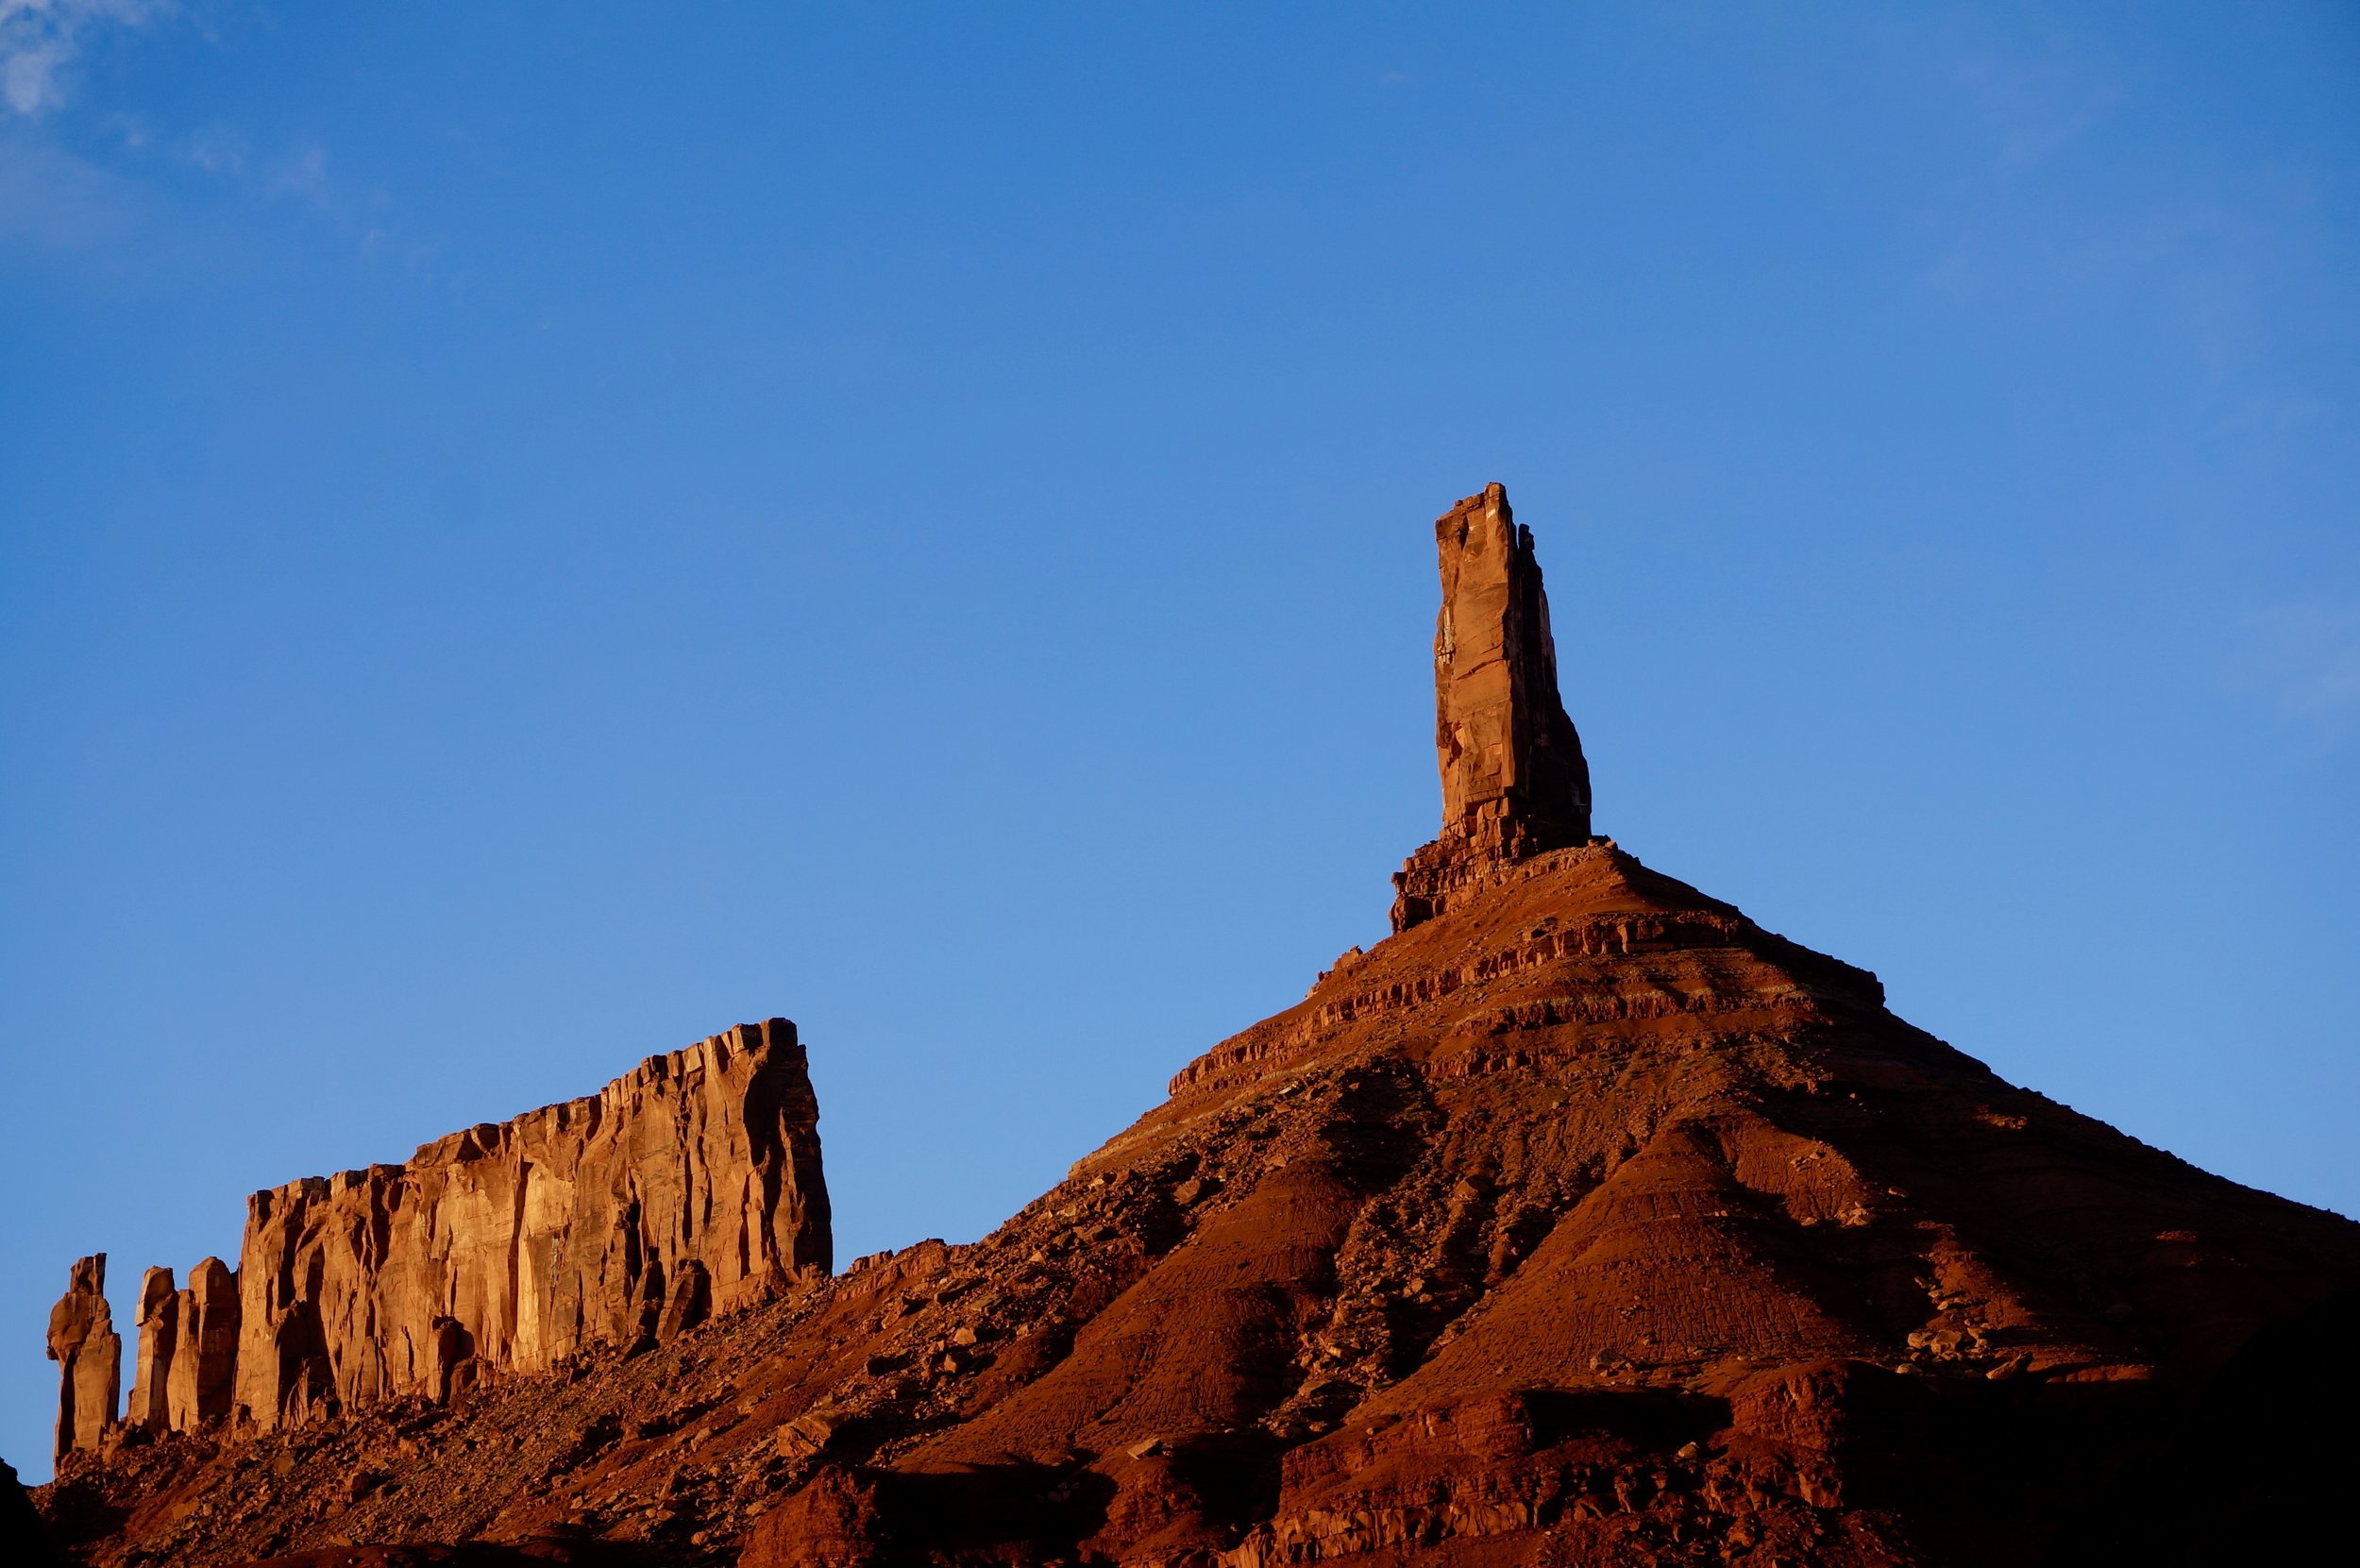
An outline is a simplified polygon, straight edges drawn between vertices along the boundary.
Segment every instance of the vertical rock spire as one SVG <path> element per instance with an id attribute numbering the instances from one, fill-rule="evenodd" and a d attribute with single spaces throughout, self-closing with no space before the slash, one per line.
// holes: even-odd
<path id="1" fill-rule="evenodd" d="M 236 1275 L 218 1258 L 207 1257 L 191 1272 L 188 1289 L 175 1290 L 172 1270 L 151 1266 L 143 1275 L 137 1318 L 136 1376 L 126 1422 L 158 1434 L 187 1430 L 231 1414 L 240 1305 Z"/>
<path id="2" fill-rule="evenodd" d="M 176 1288 L 171 1269 L 152 1266 L 143 1273 L 137 1316 L 136 1374 L 126 1422 L 160 1433 L 170 1429 L 168 1380 L 177 1344 L 180 1293 Z"/>
<path id="3" fill-rule="evenodd" d="M 109 1304 L 104 1294 L 106 1254 L 77 1259 L 71 1267 L 68 1290 L 52 1310 L 47 1336 L 48 1356 L 59 1363 L 61 1385 L 55 1454 L 61 1460 L 70 1451 L 97 1449 L 105 1430 L 116 1421 L 119 1402 L 121 1339 L 112 1329 Z"/>
<path id="4" fill-rule="evenodd" d="M 1559 699 L 1548 607 L 1530 531 L 1515 523 L 1503 487 L 1495 483 L 1458 503 L 1435 524 L 1442 596 L 1434 649 L 1437 702 L 1437 746 L 1444 815 L 1439 838 L 1419 851 L 1397 876 L 1393 928 L 1402 931 L 1443 911 L 1451 891 L 1481 877 L 1485 868 L 1584 842 L 1590 835 L 1591 781 L 1577 733 Z"/>

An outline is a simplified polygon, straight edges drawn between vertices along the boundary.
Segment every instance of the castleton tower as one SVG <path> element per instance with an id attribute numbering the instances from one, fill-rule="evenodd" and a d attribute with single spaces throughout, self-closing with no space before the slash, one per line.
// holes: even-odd
<path id="1" fill-rule="evenodd" d="M 1515 523 L 1503 485 L 1493 483 L 1453 507 L 1435 525 L 1442 595 L 1434 645 L 1438 756 L 1442 792 L 1442 830 L 1396 873 L 1392 928 L 1401 933 L 1443 911 L 1499 866 L 1585 842 L 1591 835 L 1591 784 L 1579 736 L 1560 700 L 1547 600 L 1529 530 Z"/>

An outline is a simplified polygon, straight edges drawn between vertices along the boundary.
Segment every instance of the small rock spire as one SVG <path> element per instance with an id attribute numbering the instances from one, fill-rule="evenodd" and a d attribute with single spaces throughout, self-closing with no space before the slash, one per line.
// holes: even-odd
<path id="1" fill-rule="evenodd" d="M 1546 597 L 1529 530 L 1515 524 L 1503 486 L 1495 483 L 1462 500 L 1435 523 L 1442 597 L 1434 649 L 1437 706 L 1437 750 L 1444 801 L 1441 833 L 1397 873 L 1393 928 L 1400 932 L 1443 911 L 1449 892 L 1479 878 L 1484 868 L 1585 842 L 1591 835 L 1591 780 L 1577 733 L 1560 700 Z"/>
<path id="2" fill-rule="evenodd" d="M 105 1290 L 106 1254 L 78 1258 L 71 1267 L 68 1290 L 52 1310 L 47 1336 L 48 1357 L 60 1364 L 61 1388 L 54 1454 L 59 1460 L 75 1450 L 96 1450 L 107 1428 L 116 1422 L 119 1402 L 121 1339 L 113 1330 Z"/>
<path id="3" fill-rule="evenodd" d="M 160 1433 L 170 1430 L 168 1379 L 177 1345 L 180 1298 L 170 1268 L 149 1267 L 143 1274 L 136 1321 L 137 1345 L 135 1357 L 136 1374 L 126 1424 L 143 1426 Z"/>

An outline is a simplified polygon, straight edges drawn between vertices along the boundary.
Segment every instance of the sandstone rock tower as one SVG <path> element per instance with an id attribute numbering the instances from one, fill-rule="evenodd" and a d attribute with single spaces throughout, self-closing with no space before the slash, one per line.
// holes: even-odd
<path id="1" fill-rule="evenodd" d="M 189 1288 L 176 1290 L 171 1269 L 152 1266 L 144 1273 L 139 1306 L 136 1379 L 126 1423 L 158 1433 L 188 1430 L 231 1414 L 240 1309 L 235 1273 L 218 1258 L 207 1257 L 191 1271 Z"/>
<path id="2" fill-rule="evenodd" d="M 169 1430 L 168 1371 L 177 1338 L 177 1296 L 170 1268 L 149 1267 L 143 1274 L 136 1322 L 137 1337 L 137 1367 L 127 1423 L 156 1430 Z"/>
<path id="3" fill-rule="evenodd" d="M 1585 842 L 1591 835 L 1591 780 L 1577 733 L 1560 701 L 1547 601 L 1530 531 L 1515 523 L 1503 486 L 1495 483 L 1458 503 L 1435 523 L 1442 595 L 1434 647 L 1438 755 L 1444 804 L 1441 835 L 1416 852 L 1395 877 L 1394 932 L 1405 931 L 1442 912 L 1485 880 L 1489 868 Z"/>
<path id="4" fill-rule="evenodd" d="M 1875 975 L 1797 943 L 1589 832 L 1582 752 L 1559 702 L 1540 572 L 1496 486 L 1443 517 L 1437 678 L 1444 828 L 1402 872 L 1395 934 L 1323 974 L 1305 998 L 1183 1066 L 1169 1095 L 987 1237 L 874 1254 L 757 1310 L 725 1310 L 826 1245 L 802 1057 L 783 1020 L 651 1063 L 597 1097 L 441 1140 L 409 1162 L 259 1194 L 244 1246 L 236 1418 L 214 1440 L 114 1443 L 70 1462 L 43 1501 L 84 1568 L 405 1562 L 845 1568 L 1084 1563 L 1108 1568 L 2156 1568 L 2311 1561 L 2348 1526 L 2360 1334 L 2360 1224 L 2212 1176 L 1999 1076 L 1891 1012 Z M 715 1321 L 665 1346 L 711 1298 Z"/>
<path id="5" fill-rule="evenodd" d="M 59 1458 L 76 1450 L 96 1450 L 107 1427 L 115 1421 L 119 1396 L 121 1339 L 112 1329 L 110 1307 L 105 1296 L 106 1254 L 78 1258 L 71 1267 L 68 1291 L 53 1307 L 47 1334 L 47 1356 L 60 1364 L 60 1399 L 54 1454 Z"/>

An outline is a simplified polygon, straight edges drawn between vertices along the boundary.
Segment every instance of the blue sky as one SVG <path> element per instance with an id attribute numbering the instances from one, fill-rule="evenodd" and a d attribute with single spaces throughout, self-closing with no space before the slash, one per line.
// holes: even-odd
<path id="1" fill-rule="evenodd" d="M 1496 479 L 1536 532 L 1604 833 L 1794 937 L 1879 970 L 1898 1012 L 2021 1081 L 2239 1181 L 2360 1212 L 2360 15 L 2347 7 L 484 6 L 0 1 L 0 1455 L 44 1475 L 55 1385 L 40 1337 L 73 1256 L 103 1248 L 123 1320 L 143 1265 L 235 1256 L 245 1193 L 568 1096 L 741 1019 L 793 1016 L 811 1043 L 842 1256 L 989 1228 L 1146 1106 L 1189 1056 L 1294 999 L 1339 950 L 1382 935 L 1390 870 L 1432 831 L 1430 518 Z"/>

